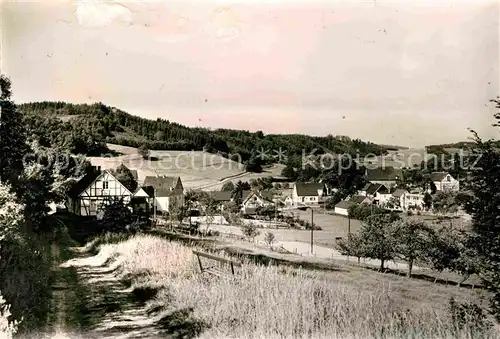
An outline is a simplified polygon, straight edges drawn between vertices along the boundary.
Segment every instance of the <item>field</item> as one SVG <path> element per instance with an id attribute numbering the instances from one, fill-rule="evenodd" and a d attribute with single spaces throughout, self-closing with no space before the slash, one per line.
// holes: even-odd
<path id="1" fill-rule="evenodd" d="M 146 176 L 155 175 L 177 176 L 181 177 L 184 187 L 190 189 L 219 190 L 225 182 L 230 181 L 235 182 L 239 180 L 246 181 L 257 178 L 279 175 L 284 166 L 276 165 L 270 168 L 266 168 L 263 173 L 246 173 L 242 164 L 225 158 L 218 155 L 199 151 L 186 152 L 180 151 L 151 151 L 150 156 L 159 160 L 144 160 L 137 152 L 136 148 L 111 144 L 107 144 L 109 148 L 118 154 L 107 157 L 88 157 L 89 161 L 96 166 L 101 166 L 102 169 L 111 169 L 123 164 L 131 169 L 138 171 L 139 182 L 141 183 Z"/>
<path id="2" fill-rule="evenodd" d="M 372 163 L 369 165 L 376 166 L 390 167 L 401 168 L 408 167 L 410 168 L 416 165 L 421 163 L 426 157 L 425 149 L 403 149 L 396 151 L 388 151 L 387 155 L 366 158 L 366 161 Z"/>
<path id="3" fill-rule="evenodd" d="M 443 285 L 360 269 L 355 267 L 339 266 L 329 271 L 313 271 L 280 266 L 258 266 L 246 261 L 235 279 L 199 276 L 196 260 L 189 247 L 157 237 L 149 236 L 137 236 L 116 245 L 105 245 L 101 249 L 101 262 L 109 262 L 104 255 L 118 263 L 122 277 L 135 277 L 132 282 L 134 290 L 157 290 L 158 294 L 147 302 L 147 308 L 161 311 L 164 319 L 177 315 L 176 322 L 177 328 L 196 325 L 198 338 L 405 338 L 455 338 L 496 337 L 497 333 L 482 333 L 459 330 L 452 321 L 447 308 L 450 296 L 459 301 L 480 302 L 480 294 L 469 289 Z"/>

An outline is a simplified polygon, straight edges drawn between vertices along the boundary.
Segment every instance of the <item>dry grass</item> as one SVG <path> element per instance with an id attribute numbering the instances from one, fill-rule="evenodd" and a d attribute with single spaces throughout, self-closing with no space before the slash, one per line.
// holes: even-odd
<path id="1" fill-rule="evenodd" d="M 204 327 L 201 338 L 411 338 L 475 338 L 479 334 L 455 330 L 445 309 L 430 297 L 425 300 L 409 300 L 413 296 L 406 296 L 386 282 L 382 274 L 369 273 L 373 283 L 367 288 L 355 280 L 347 283 L 334 280 L 328 274 L 283 267 L 268 267 L 245 264 L 237 278 L 223 278 L 203 277 L 197 273 L 196 261 L 189 247 L 151 236 L 138 236 L 114 246 L 112 255 L 116 256 L 125 275 L 143 275 L 135 281 L 142 286 L 164 287 L 151 303 L 151 306 L 164 305 L 166 314 L 188 309 L 194 310 L 188 317 L 208 326 Z M 413 302 L 415 307 L 407 309 Z M 449 287 L 450 292 L 457 289 Z"/>

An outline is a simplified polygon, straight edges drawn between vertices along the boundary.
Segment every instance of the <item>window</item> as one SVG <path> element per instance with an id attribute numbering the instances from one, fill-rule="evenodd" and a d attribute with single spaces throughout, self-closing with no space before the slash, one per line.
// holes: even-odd
<path id="1" fill-rule="evenodd" d="M 450 176 L 448 174 L 447 179 L 447 181 L 450 182 L 451 180 Z"/>
<path id="2" fill-rule="evenodd" d="M 103 189 L 108 189 L 109 188 L 109 184 L 108 181 L 103 181 Z"/>

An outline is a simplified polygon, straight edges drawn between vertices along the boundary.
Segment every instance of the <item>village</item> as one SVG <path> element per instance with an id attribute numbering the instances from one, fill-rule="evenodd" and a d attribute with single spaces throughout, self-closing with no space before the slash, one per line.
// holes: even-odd
<path id="1" fill-rule="evenodd" d="M 67 206 L 68 211 L 80 216 L 99 216 L 110 201 L 121 199 L 134 210 L 141 209 L 148 214 L 168 215 L 172 208 L 184 205 L 184 196 L 188 190 L 184 189 L 181 177 L 157 176 L 146 176 L 143 182 L 133 184 L 138 187 L 132 192 L 108 170 L 103 170 L 98 166 L 93 166 L 90 171 L 75 184 L 68 195 Z M 366 185 L 359 191 L 334 205 L 328 209 L 337 215 L 348 216 L 349 208 L 364 204 L 401 212 L 427 212 L 432 214 L 432 201 L 425 203 L 426 192 L 431 197 L 439 192 L 458 193 L 460 186 L 459 181 L 446 172 L 432 172 L 428 178 L 429 187 L 425 192 L 423 188 L 406 189 L 398 188 L 398 182 L 402 181 L 403 172 L 399 169 L 381 167 L 373 169 L 366 169 Z M 292 209 L 317 208 L 326 209 L 327 201 L 338 189 L 321 182 L 288 182 L 282 177 L 267 177 L 270 188 L 253 190 L 247 182 L 248 189 L 240 191 L 241 197 L 235 197 L 233 183 L 228 190 L 206 191 L 222 211 L 225 204 L 238 201 L 241 213 L 247 215 L 255 215 L 259 209 L 274 208 L 278 211 L 288 211 Z M 138 180 L 137 170 L 130 170 L 124 165 L 120 165 L 130 172 L 135 180 Z M 60 206 L 59 210 L 66 208 L 66 206 Z"/>
<path id="2" fill-rule="evenodd" d="M 118 0 L 26 1 L 3 0 L 0 4 L 1 38 L 0 83 L 0 339 L 421 339 L 500 339 L 500 161 L 499 2 L 489 1 L 450 2 L 350 1 L 122 1 Z"/>

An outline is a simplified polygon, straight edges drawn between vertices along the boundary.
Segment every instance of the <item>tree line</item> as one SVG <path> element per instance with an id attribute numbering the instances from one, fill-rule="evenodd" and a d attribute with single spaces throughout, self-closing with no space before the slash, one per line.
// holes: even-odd
<path id="1" fill-rule="evenodd" d="M 222 129 L 211 130 L 207 128 L 189 127 L 161 118 L 151 120 L 132 115 L 119 109 L 99 103 L 91 104 L 74 104 L 63 102 L 45 102 L 18 104 L 19 109 L 23 112 L 30 134 L 37 138 L 42 146 L 63 148 L 73 153 L 91 155 L 105 151 L 105 143 L 114 143 L 126 146 L 138 147 L 143 146 L 149 149 L 182 150 L 202 150 L 221 154 L 228 157 L 232 154 L 238 154 L 245 161 L 258 158 L 263 163 L 277 161 L 272 152 L 282 150 L 287 156 L 301 156 L 303 152 L 308 153 L 314 151 L 321 153 L 325 152 L 352 153 L 358 152 L 363 155 L 368 153 L 383 154 L 387 149 L 373 143 L 341 136 L 316 137 L 304 135 L 292 134 L 288 135 L 266 134 L 260 131 L 252 132 L 242 130 Z M 268 150 L 267 156 L 259 156 L 258 150 Z"/>

